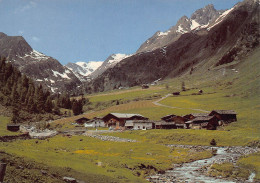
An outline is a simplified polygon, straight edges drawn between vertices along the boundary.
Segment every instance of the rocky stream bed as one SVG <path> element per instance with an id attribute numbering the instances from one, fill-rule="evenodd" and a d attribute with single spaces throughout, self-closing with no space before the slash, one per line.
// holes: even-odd
<path id="1" fill-rule="evenodd" d="M 201 149 L 202 148 L 206 150 L 216 150 L 216 155 L 211 157 L 207 159 L 199 160 L 188 163 L 179 164 L 174 166 L 172 170 L 167 171 L 163 174 L 159 174 L 148 177 L 148 181 L 155 183 L 173 183 L 177 182 L 194 183 L 221 183 L 254 182 L 254 177 L 255 175 L 253 171 L 247 180 L 235 179 L 231 180 L 212 177 L 207 176 L 207 167 L 215 163 L 222 163 L 227 162 L 235 164 L 240 156 L 251 154 L 259 151 L 259 148 L 241 147 L 220 147 L 200 146 L 178 145 L 167 145 L 171 147 L 193 148 L 197 148 Z"/>

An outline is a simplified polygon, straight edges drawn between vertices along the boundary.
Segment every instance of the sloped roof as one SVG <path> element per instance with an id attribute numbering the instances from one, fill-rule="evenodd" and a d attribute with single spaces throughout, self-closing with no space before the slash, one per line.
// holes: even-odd
<path id="1" fill-rule="evenodd" d="M 77 119 L 74 121 L 87 120 L 91 120 L 85 117 L 82 117 Z"/>
<path id="2" fill-rule="evenodd" d="M 214 110 L 211 112 L 215 112 L 219 114 L 238 114 L 233 110 Z"/>
<path id="3" fill-rule="evenodd" d="M 195 116 L 194 117 L 206 116 L 210 115 L 207 113 L 192 113 L 191 115 Z"/>
<path id="4" fill-rule="evenodd" d="M 213 116 L 201 116 L 197 117 L 195 119 L 191 120 L 192 122 L 197 121 L 208 121 L 213 118 L 215 117 Z"/>
<path id="5" fill-rule="evenodd" d="M 166 120 L 175 116 L 177 115 L 171 114 L 169 115 L 167 115 L 161 118 L 162 120 Z"/>
<path id="6" fill-rule="evenodd" d="M 130 118 L 136 116 L 143 117 L 145 117 L 139 114 L 135 114 L 121 113 L 109 113 L 117 117 L 118 118 Z"/>

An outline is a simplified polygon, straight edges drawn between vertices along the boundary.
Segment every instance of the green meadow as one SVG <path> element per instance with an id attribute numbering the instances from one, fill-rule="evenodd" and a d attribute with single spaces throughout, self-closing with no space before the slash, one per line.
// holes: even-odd
<path id="1" fill-rule="evenodd" d="M 15 135 L 20 133 L 18 132 L 11 132 L 6 129 L 7 128 L 7 124 L 11 122 L 9 121 L 12 120 L 8 117 L 0 116 L 0 136 L 11 135 Z"/>
<path id="2" fill-rule="evenodd" d="M 193 161 L 197 159 L 207 158 L 212 156 L 211 152 L 207 151 L 195 152 L 191 150 L 178 148 L 170 148 L 163 145 L 141 141 L 135 143 L 113 142 L 108 141 L 104 142 L 90 137 L 78 136 L 69 137 L 57 136 L 47 140 L 26 140 L 22 141 L 18 140 L 13 142 L 6 143 L 2 142 L 0 144 L 0 150 L 12 155 L 26 158 L 38 163 L 44 164 L 51 167 L 56 167 L 57 169 L 68 168 L 72 169 L 75 172 L 64 172 L 66 176 L 71 176 L 91 182 L 147 182 L 144 178 L 148 175 L 159 171 L 162 172 L 171 168 L 173 163 L 179 163 Z"/>
<path id="3" fill-rule="evenodd" d="M 6 143 L 0 142 L 0 150 L 15 157 L 22 157 L 34 162 L 59 170 L 71 170 L 60 173 L 91 182 L 146 182 L 145 177 L 150 174 L 172 168 L 174 163 L 181 163 L 210 157 L 211 153 L 206 151 L 194 152 L 192 150 L 166 147 L 165 144 L 209 145 L 210 141 L 214 138 L 218 146 L 259 146 L 260 140 L 260 116 L 259 111 L 260 105 L 260 76 L 258 72 L 260 67 L 258 59 L 260 51 L 256 52 L 245 61 L 238 62 L 234 65 L 229 64 L 226 68 L 218 67 L 206 72 L 202 69 L 191 75 L 187 74 L 178 78 L 165 80 L 159 85 L 144 90 L 137 87 L 126 90 L 119 90 L 95 94 L 87 96 L 92 104 L 92 109 L 81 115 L 57 120 L 50 125 L 54 128 L 74 128 L 71 124 L 78 117 L 101 117 L 111 112 L 132 113 L 138 113 L 157 121 L 163 116 L 170 114 L 183 115 L 191 113 L 200 113 L 199 110 L 210 111 L 216 109 L 236 110 L 238 121 L 221 127 L 216 131 L 183 129 L 164 130 L 130 131 L 111 133 L 109 135 L 139 140 L 135 143 L 105 142 L 88 137 L 80 136 L 65 137 L 59 136 L 46 140 L 20 140 Z M 211 175 L 237 175 L 233 172 L 238 170 L 240 175 L 245 175 L 245 167 L 256 172 L 256 178 L 260 180 L 260 154 L 256 153 L 245 157 L 241 157 L 236 167 L 230 164 L 214 165 Z M 10 119 L 5 117 L 0 117 L 0 135 L 12 135 L 5 128 Z M 170 96 L 159 102 L 162 106 L 153 104 L 160 98 L 175 91 L 181 91 L 181 96 Z M 184 80 L 186 91 L 181 90 L 181 84 Z M 203 90 L 202 95 L 198 94 L 198 90 Z M 11 174 L 10 169 L 7 174 Z M 103 107 L 94 107 L 99 105 Z"/>

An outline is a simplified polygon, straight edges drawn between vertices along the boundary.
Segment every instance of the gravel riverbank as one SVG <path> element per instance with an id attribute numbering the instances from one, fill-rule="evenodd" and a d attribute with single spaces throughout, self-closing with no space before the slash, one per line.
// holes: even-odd
<path id="1" fill-rule="evenodd" d="M 202 183 L 224 183 L 245 182 L 253 182 L 253 178 L 249 176 L 249 179 L 245 181 L 239 180 L 240 179 L 232 180 L 222 179 L 214 177 L 210 177 L 206 175 L 207 171 L 207 167 L 215 163 L 222 163 L 227 162 L 235 164 L 239 158 L 244 155 L 248 155 L 259 151 L 259 148 L 254 148 L 237 146 L 233 147 L 220 147 L 202 146 L 180 145 L 166 145 L 170 147 L 190 148 L 188 149 L 201 150 L 201 149 L 208 150 L 212 150 L 216 151 L 216 155 L 210 158 L 202 160 L 198 160 L 193 162 L 180 164 L 179 165 L 175 165 L 173 169 L 165 172 L 165 174 L 159 174 L 148 177 L 148 181 L 155 183 L 173 183 L 178 182 L 193 183 L 197 182 Z M 250 175 L 253 176 L 253 174 Z"/>
<path id="2" fill-rule="evenodd" d="M 96 134 L 86 133 L 83 135 L 99 139 L 103 141 L 107 141 L 122 142 L 138 142 L 135 140 L 129 139 L 116 137 L 112 136 L 108 136 Z"/>

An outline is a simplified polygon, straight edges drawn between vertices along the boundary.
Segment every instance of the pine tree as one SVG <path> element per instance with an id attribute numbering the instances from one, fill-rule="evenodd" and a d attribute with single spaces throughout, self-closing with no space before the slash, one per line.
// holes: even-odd
<path id="1" fill-rule="evenodd" d="M 82 102 L 80 99 L 79 101 L 75 100 L 72 105 L 72 110 L 74 114 L 74 115 L 78 115 L 83 113 L 83 107 Z"/>
<path id="2" fill-rule="evenodd" d="M 36 106 L 33 99 L 33 96 L 30 96 L 27 103 L 27 107 L 28 111 L 32 113 L 36 113 L 37 111 Z"/>
<path id="3" fill-rule="evenodd" d="M 35 93 L 35 104 L 36 102 L 37 110 L 41 113 L 45 112 L 44 111 L 44 109 L 45 105 L 44 107 L 45 102 L 44 98 L 44 94 L 41 84 L 40 87 L 38 87 L 36 91 L 38 93 Z"/>
<path id="4" fill-rule="evenodd" d="M 20 122 L 19 109 L 20 109 L 19 96 L 17 90 L 17 85 L 18 84 L 14 83 L 11 94 L 12 106 L 12 117 L 11 121 L 14 123 L 18 123 Z"/>
<path id="5" fill-rule="evenodd" d="M 17 106 L 13 106 L 12 112 L 12 116 L 11 121 L 14 123 L 19 123 L 21 119 L 20 118 L 19 110 Z"/>
<path id="6" fill-rule="evenodd" d="M 53 106 L 52 101 L 49 95 L 46 101 L 44 106 L 44 110 L 49 113 L 53 112 L 52 111 Z"/>
<path id="7" fill-rule="evenodd" d="M 12 121 L 17 123 L 20 119 L 19 114 L 21 110 L 31 113 L 51 113 L 54 107 L 52 103 L 52 99 L 56 99 L 51 97 L 50 91 L 45 91 L 42 86 L 37 87 L 34 83 L 34 81 L 26 76 L 21 74 L 19 70 L 12 66 L 12 64 L 7 62 L 5 58 L 0 57 L 0 103 L 6 106 L 11 106 L 13 113 Z M 71 104 L 68 95 L 65 95 L 63 101 L 63 106 L 66 106 L 66 108 L 71 108 Z M 59 114 L 59 109 L 56 108 L 56 113 Z"/>
<path id="8" fill-rule="evenodd" d="M 185 84 L 183 80 L 182 85 L 182 91 L 186 91 Z"/>
<path id="9" fill-rule="evenodd" d="M 60 109 L 56 104 L 55 107 L 53 109 L 53 113 L 57 115 L 60 115 L 61 114 Z"/>

